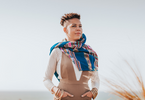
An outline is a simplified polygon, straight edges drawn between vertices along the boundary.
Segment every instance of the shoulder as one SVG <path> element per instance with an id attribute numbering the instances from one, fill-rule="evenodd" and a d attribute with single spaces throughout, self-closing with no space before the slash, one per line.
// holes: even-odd
<path id="1" fill-rule="evenodd" d="M 50 56 L 51 57 L 57 59 L 57 62 L 59 60 L 62 54 L 61 50 L 58 48 L 54 48 L 51 53 Z"/>
<path id="2" fill-rule="evenodd" d="M 60 49 L 59 48 L 55 48 L 51 51 L 57 55 L 60 55 L 62 53 Z"/>
<path id="3" fill-rule="evenodd" d="M 84 47 L 89 50 L 93 50 L 94 51 L 90 45 L 86 44 L 84 44 Z"/>
<path id="4" fill-rule="evenodd" d="M 84 48 L 88 50 L 89 52 L 93 53 L 96 58 L 98 58 L 98 54 L 96 52 L 90 45 L 86 44 L 84 44 Z"/>

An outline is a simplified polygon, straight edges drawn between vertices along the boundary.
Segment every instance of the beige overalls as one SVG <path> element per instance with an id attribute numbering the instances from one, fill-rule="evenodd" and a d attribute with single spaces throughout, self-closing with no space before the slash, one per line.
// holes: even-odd
<path id="1" fill-rule="evenodd" d="M 71 97 L 69 96 L 61 98 L 61 100 L 91 100 L 91 98 L 86 96 L 84 97 L 82 97 L 80 96 L 90 90 L 88 86 L 88 79 L 89 81 L 91 74 L 92 76 L 91 71 L 83 71 L 81 77 L 79 81 L 76 80 L 74 69 L 71 61 L 69 57 L 67 56 L 65 55 L 67 54 L 62 53 L 61 68 L 61 73 L 62 79 L 60 79 L 60 84 L 59 82 L 58 88 L 63 89 L 65 91 L 66 91 L 71 94 L 75 96 L 73 97 Z M 54 98 L 53 100 L 58 100 Z"/>

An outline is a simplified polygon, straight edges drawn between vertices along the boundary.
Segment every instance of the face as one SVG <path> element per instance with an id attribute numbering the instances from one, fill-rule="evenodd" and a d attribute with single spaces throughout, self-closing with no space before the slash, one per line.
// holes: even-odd
<path id="1" fill-rule="evenodd" d="M 66 25 L 66 27 L 64 27 L 64 32 L 65 32 L 67 36 L 67 40 L 69 41 L 73 41 L 72 42 L 77 40 L 81 38 L 82 34 L 82 26 L 80 20 L 76 18 L 72 18 L 74 19 L 68 19 L 70 20 L 65 23 Z"/>

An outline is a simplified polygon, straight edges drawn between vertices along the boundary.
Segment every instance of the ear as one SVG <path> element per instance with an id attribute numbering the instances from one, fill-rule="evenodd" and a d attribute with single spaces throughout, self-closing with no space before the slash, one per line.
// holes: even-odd
<path id="1" fill-rule="evenodd" d="M 67 35 L 67 30 L 65 26 L 63 29 L 63 30 Z"/>

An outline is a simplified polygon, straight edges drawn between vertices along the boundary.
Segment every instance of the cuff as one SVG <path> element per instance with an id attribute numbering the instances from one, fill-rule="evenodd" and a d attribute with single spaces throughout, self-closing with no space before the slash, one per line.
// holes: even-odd
<path id="1" fill-rule="evenodd" d="M 93 97 L 91 98 L 95 99 L 97 97 L 98 93 L 98 89 L 96 88 L 92 88 L 91 93 L 92 91 Z"/>

